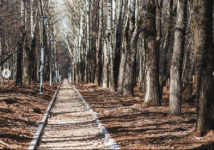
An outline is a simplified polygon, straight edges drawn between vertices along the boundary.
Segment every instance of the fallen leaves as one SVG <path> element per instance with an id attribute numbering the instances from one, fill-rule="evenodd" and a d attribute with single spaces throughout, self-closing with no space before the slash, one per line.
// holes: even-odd
<path id="1" fill-rule="evenodd" d="M 6 86 L 0 86 L 0 112 L 0 139 L 10 145 L 14 149 L 27 149 L 38 126 L 37 121 L 40 121 L 57 87 L 57 85 L 51 88 L 47 86 L 44 89 L 45 96 L 39 98 L 38 93 L 39 85 L 35 86 L 28 86 L 16 87 L 12 85 L 10 87 Z M 0 149 L 6 148 L 0 143 Z"/>

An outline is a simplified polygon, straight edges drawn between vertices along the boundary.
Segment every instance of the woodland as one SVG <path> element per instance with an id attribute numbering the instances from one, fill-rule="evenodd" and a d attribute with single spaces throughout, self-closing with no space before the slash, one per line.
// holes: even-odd
<path id="1" fill-rule="evenodd" d="M 113 119 L 109 113 L 105 119 L 106 111 L 121 113 L 120 107 L 127 106 L 133 109 L 150 111 L 159 113 L 146 117 L 155 118 L 178 118 L 184 120 L 190 117 L 191 126 L 182 130 L 182 124 L 177 131 L 191 130 L 191 137 L 197 137 L 202 138 L 209 134 L 213 135 L 194 147 L 177 147 L 182 149 L 205 148 L 199 146 L 208 145 L 213 148 L 214 143 L 214 98 L 214 77 L 213 16 L 213 0 L 0 0 L 0 73 L 5 69 L 12 71 L 9 79 L 0 75 L 0 104 L 4 101 L 7 107 L 0 106 L 0 112 L 8 113 L 4 110 L 10 109 L 7 100 L 13 98 L 17 100 L 16 94 L 32 94 L 42 101 L 51 97 L 58 84 L 65 78 L 69 79 L 80 91 L 92 107 L 97 110 L 107 127 L 121 145 L 121 149 L 132 148 L 143 149 L 160 147 L 145 147 L 156 142 L 141 143 L 135 147 L 127 147 L 127 145 L 137 145 L 129 141 L 124 147 L 119 131 L 111 127 L 117 123 L 108 124 L 108 118 Z M 5 121 L 4 115 L 0 116 L 0 141 L 11 143 L 15 142 L 9 140 L 12 136 L 1 138 L 1 131 L 8 125 L 1 123 Z M 46 98 L 37 95 L 42 82 Z M 159 148 L 175 148 L 171 142 L 168 147 Z M 137 118 L 144 115 L 138 112 Z M 104 108 L 96 106 L 99 102 Z M 144 129 L 135 132 L 144 133 Z M 165 131 L 158 130 L 159 134 Z M 108 104 L 113 107 L 106 108 Z M 138 134 L 133 133 L 132 138 Z M 33 104 L 27 107 L 34 107 Z M 159 116 L 161 112 L 164 116 Z M 129 115 L 134 112 L 130 111 Z M 123 116 L 124 120 L 128 119 Z M 118 115 L 118 119 L 122 116 Z"/>

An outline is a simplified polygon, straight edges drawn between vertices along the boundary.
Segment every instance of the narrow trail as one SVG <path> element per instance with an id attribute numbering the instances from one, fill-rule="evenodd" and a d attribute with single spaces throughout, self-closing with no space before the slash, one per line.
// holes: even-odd
<path id="1" fill-rule="evenodd" d="M 69 83 L 68 80 L 64 80 L 60 89 L 54 106 L 51 111 L 51 114 L 48 120 L 48 122 L 44 130 L 43 136 L 42 136 L 40 144 L 39 149 L 104 149 L 105 147 L 103 143 L 102 136 L 101 132 L 98 127 L 92 116 L 91 112 L 86 110 L 86 108 L 82 100 L 78 96 L 78 94 Z"/>

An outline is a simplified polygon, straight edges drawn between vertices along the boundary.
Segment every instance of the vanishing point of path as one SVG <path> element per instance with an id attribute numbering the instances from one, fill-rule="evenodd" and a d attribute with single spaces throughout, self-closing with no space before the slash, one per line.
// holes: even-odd
<path id="1" fill-rule="evenodd" d="M 54 106 L 51 111 L 51 114 L 49 118 L 42 137 L 39 149 L 103 149 L 105 148 L 102 140 L 102 136 L 101 132 L 97 126 L 96 122 L 93 120 L 92 113 L 86 110 L 86 108 L 82 100 L 78 96 L 78 94 L 73 87 L 69 84 L 68 80 L 64 80 L 60 89 Z"/>

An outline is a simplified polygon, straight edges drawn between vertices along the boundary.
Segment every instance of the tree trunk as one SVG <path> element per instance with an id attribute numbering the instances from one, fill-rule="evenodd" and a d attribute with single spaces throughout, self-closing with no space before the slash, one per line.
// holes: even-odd
<path id="1" fill-rule="evenodd" d="M 2 29 L 0 29 L 0 55 L 4 54 L 2 52 Z M 0 74 L 0 84 L 2 87 L 3 81 L 2 75 Z M 0 65 L 0 72 L 1 73 L 2 73 L 3 69 L 3 66 L 2 68 L 3 65 Z M 0 57 L 2 57 L 1 55 Z"/>
<path id="2" fill-rule="evenodd" d="M 87 47 L 86 51 L 85 66 L 85 78 L 84 80 L 86 84 L 89 80 L 90 78 L 90 69 L 89 65 L 90 66 L 89 64 L 90 60 L 90 55 L 89 57 L 90 53 L 90 49 L 91 43 L 90 45 L 91 40 L 89 39 L 91 39 L 90 32 L 90 28 L 91 30 L 90 26 L 91 18 L 90 16 L 91 12 L 90 14 L 91 8 L 91 0 L 87 0 L 87 23 L 86 21 L 87 27 Z"/>
<path id="3" fill-rule="evenodd" d="M 170 98 L 169 109 L 169 113 L 173 115 L 180 115 L 181 113 L 182 93 L 182 83 L 181 79 L 182 73 L 182 68 L 183 58 L 184 48 L 185 38 L 186 24 L 185 20 L 186 16 L 186 9 L 187 1 L 179 0 L 178 0 L 177 5 L 177 18 L 174 39 L 174 46 L 171 64 L 170 75 Z"/>
<path id="4" fill-rule="evenodd" d="M 156 18 L 155 17 L 156 13 L 156 9 L 155 0 L 150 0 L 149 2 L 148 0 L 147 12 L 145 15 L 144 26 L 143 31 L 144 29 L 145 39 L 145 46 L 146 52 L 145 56 L 146 66 L 145 75 L 146 75 L 145 79 L 146 84 L 145 95 L 145 103 L 149 104 L 150 105 L 160 105 L 160 101 L 159 92 L 160 92 L 159 87 L 159 77 L 158 66 L 159 68 L 157 61 L 159 60 L 158 57 L 158 53 L 156 49 L 156 38 L 157 34 L 155 22 L 156 22 Z"/>
<path id="5" fill-rule="evenodd" d="M 109 15 L 112 15 L 108 17 L 112 19 L 109 19 L 107 20 L 112 22 L 110 23 L 111 24 L 107 23 L 112 26 L 110 27 L 109 25 L 110 40 L 109 44 L 110 60 L 110 68 L 109 73 L 110 71 L 109 87 L 111 91 L 116 91 L 115 84 L 115 57 L 116 41 L 116 1 L 114 0 L 109 0 L 109 4 L 108 4 L 109 9 L 111 8 L 111 14 L 109 11 Z M 111 7 L 110 6 L 111 4 Z"/>
<path id="6" fill-rule="evenodd" d="M 101 58 L 102 60 L 101 55 L 102 40 L 102 36 L 103 20 L 103 0 L 99 0 L 99 27 L 97 43 L 96 52 L 96 67 L 95 80 L 95 84 L 100 85 L 101 81 L 100 79 L 101 77 Z"/>
<path id="7" fill-rule="evenodd" d="M 134 69 L 134 65 L 136 53 L 137 43 L 139 36 L 142 30 L 141 26 L 142 22 L 140 21 L 135 28 L 131 36 L 130 42 L 131 43 L 127 45 L 127 56 L 126 68 L 124 84 L 124 88 L 123 95 L 129 96 L 133 96 L 134 95 L 133 90 L 135 85 L 134 84 L 134 73 L 133 75 Z"/>
<path id="8" fill-rule="evenodd" d="M 134 65 L 131 69 L 132 70 L 125 70 L 127 69 L 133 65 L 130 65 L 135 62 L 134 61 L 134 60 L 135 59 L 131 58 L 136 56 L 132 56 L 132 52 L 130 52 L 131 48 L 130 47 L 130 39 L 132 38 L 133 32 L 135 25 L 135 9 L 134 11 L 135 5 L 135 0 L 131 0 L 129 1 L 128 2 L 128 7 L 127 5 L 128 11 L 128 15 L 127 15 L 125 24 L 123 32 L 122 42 L 122 46 L 123 48 L 121 52 L 121 58 L 119 74 L 118 87 L 118 93 L 123 94 L 123 92 L 125 92 L 124 95 L 134 96 L 133 95 L 133 90 L 131 90 L 130 91 L 131 87 L 133 87 L 133 83 L 129 83 L 131 84 L 129 85 L 126 84 L 129 84 L 128 82 L 124 85 L 125 78 L 128 77 L 129 79 L 125 80 L 127 81 L 129 80 L 131 82 L 134 80 L 130 78 L 133 78 L 133 69 Z M 133 61 L 133 62 L 129 62 L 130 64 L 127 64 L 127 60 L 132 61 Z M 124 5 L 126 6 L 126 2 Z M 127 90 L 130 90 L 128 93 L 128 91 Z M 126 86 L 126 90 L 125 87 L 125 85 Z M 128 68 L 126 68 L 127 66 Z M 124 10 L 125 12 L 125 9 Z M 135 55 L 135 52 L 134 53 Z M 128 54 L 129 53 L 131 54 Z M 128 71 L 130 72 L 127 72 Z M 126 74 L 128 75 L 125 75 Z"/>
<path id="9" fill-rule="evenodd" d="M 197 130 L 205 130 L 214 129 L 214 100 L 213 102 L 214 96 L 214 80 L 213 76 L 214 66 L 214 61 L 213 38 L 212 29 L 213 13 L 213 0 L 195 0 L 194 3 L 194 32 L 195 56 L 196 66 L 197 88 L 197 99 L 198 103 L 197 122 Z"/>
<path id="10" fill-rule="evenodd" d="M 115 89 L 114 80 L 114 65 L 112 45 L 112 0 L 108 0 L 108 7 L 107 22 L 106 33 L 105 37 L 104 58 L 104 79 L 103 86 L 104 88 L 108 87 L 110 87 L 111 90 L 113 90 Z M 108 74 L 108 73 L 110 73 L 109 77 Z M 108 70 L 109 67 L 109 72 Z M 108 85 L 109 82 L 109 86 Z"/>
<path id="11" fill-rule="evenodd" d="M 139 72 L 140 80 L 140 89 L 143 89 L 143 85 L 145 74 L 145 40 L 143 39 L 141 39 L 141 43 L 140 58 L 140 74 Z"/>
<path id="12" fill-rule="evenodd" d="M 160 52 L 160 66 L 159 64 L 160 71 L 159 69 L 160 73 L 160 98 L 162 98 L 163 88 L 166 84 L 167 76 L 166 78 L 167 74 L 167 63 L 166 59 L 168 50 L 169 49 L 171 33 L 172 23 L 172 12 L 173 4 L 173 0 L 169 0 L 169 1 L 167 5 L 167 18 L 166 16 L 167 22 L 165 26 L 166 26 L 165 30 L 166 29 L 165 39 L 164 41 L 163 48 Z"/>
<path id="13" fill-rule="evenodd" d="M 23 58 L 23 54 L 24 42 L 26 34 L 25 31 L 25 16 L 24 18 L 25 14 L 24 15 L 25 11 L 25 2 L 23 1 L 20 2 L 21 8 L 21 25 L 19 31 L 20 29 L 19 33 L 20 31 L 20 39 L 17 44 L 17 67 L 16 82 L 16 86 L 22 86 L 22 82 L 23 70 L 22 66 L 23 60 L 22 62 Z"/>
<path id="14" fill-rule="evenodd" d="M 182 89 L 183 93 L 183 97 L 190 103 L 192 103 L 194 102 L 193 95 L 193 82 L 194 64 L 194 51 L 193 38 L 193 34 L 189 34 L 193 29 L 193 9 L 193 5 L 194 1 L 188 1 L 188 5 L 187 9 L 188 21 L 187 25 L 185 43 L 186 41 L 185 47 L 185 51 L 183 67 L 182 78 L 183 83 L 182 84 L 183 88 Z"/>
<path id="15" fill-rule="evenodd" d="M 108 86 L 108 69 L 109 61 L 107 48 L 106 39 L 104 42 L 103 51 L 104 58 L 103 62 L 104 60 L 103 69 L 103 88 L 107 88 Z"/>
<path id="16" fill-rule="evenodd" d="M 126 0 L 122 0 L 118 6 L 119 8 L 120 6 L 120 8 L 118 15 L 118 20 L 116 36 L 116 45 L 115 60 L 118 60 L 116 61 L 115 62 L 115 84 L 116 84 L 115 86 L 118 91 L 118 89 L 119 85 L 118 87 L 119 80 L 121 83 L 121 79 L 119 78 L 120 66 L 122 50 L 122 37 L 123 27 L 125 12 Z M 122 90 L 121 88 L 120 92 Z"/>
<path id="17" fill-rule="evenodd" d="M 160 49 L 161 44 L 162 32 L 162 23 L 161 25 L 162 20 L 161 22 L 162 16 L 162 12 L 163 0 L 156 0 L 156 26 L 157 34 L 156 43 L 156 47 L 157 55 L 159 56 L 160 54 L 160 50 L 161 48 Z M 160 61 L 160 56 L 159 58 L 158 56 L 158 62 L 157 60 L 158 66 Z M 160 99 L 162 98 L 161 95 L 161 91 L 160 94 Z M 158 74 L 159 72 L 159 67 L 158 68 Z"/>
<path id="18" fill-rule="evenodd" d="M 23 53 L 23 80 L 25 85 L 30 85 L 31 73 L 31 60 L 30 56 L 31 51 L 29 49 L 29 45 L 28 38 L 26 37 L 23 42 L 24 42 Z M 23 1 L 24 3 L 24 14 L 23 18 L 24 16 L 25 29 L 26 31 L 25 32 L 29 30 L 30 29 L 28 25 L 29 21 L 28 18 L 30 18 L 30 14 L 28 9 L 29 5 L 29 1 Z"/>
<path id="19" fill-rule="evenodd" d="M 83 82 L 82 74 L 81 69 L 82 71 L 82 63 L 81 65 L 82 59 L 81 60 L 82 56 L 82 48 L 83 48 L 82 44 L 83 30 L 83 13 L 81 9 L 79 11 L 80 18 L 79 16 L 80 20 L 78 21 L 80 21 L 79 26 L 79 32 L 78 47 L 78 76 L 79 82 Z"/>
<path id="20" fill-rule="evenodd" d="M 22 65 L 23 49 L 23 45 L 25 37 L 25 33 L 24 30 L 25 30 L 23 26 L 21 26 L 20 29 L 20 35 L 21 37 L 17 45 L 17 67 L 16 82 L 16 86 L 22 86 Z"/>

